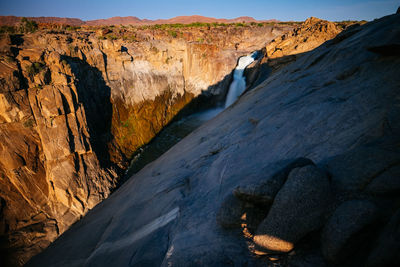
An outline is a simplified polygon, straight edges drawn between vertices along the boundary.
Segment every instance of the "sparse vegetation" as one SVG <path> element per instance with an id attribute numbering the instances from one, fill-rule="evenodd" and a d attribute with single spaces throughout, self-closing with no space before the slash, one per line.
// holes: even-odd
<path id="1" fill-rule="evenodd" d="M 26 71 L 31 78 L 42 71 L 45 67 L 46 66 L 42 63 L 40 62 L 35 62 L 30 65 L 26 67 Z"/>
<path id="2" fill-rule="evenodd" d="M 0 34 L 3 33 L 14 33 L 18 30 L 13 26 L 2 25 L 1 27 L 0 25 Z"/>
<path id="3" fill-rule="evenodd" d="M 165 61 L 166 64 L 169 64 L 169 61 L 174 57 L 169 56 L 171 57 L 167 57 Z"/>
<path id="4" fill-rule="evenodd" d="M 283 25 L 289 25 L 294 26 L 299 25 L 303 23 L 302 21 L 288 21 L 286 22 L 277 22 L 278 24 Z"/>
<path id="5" fill-rule="evenodd" d="M 137 41 L 137 39 L 135 35 L 125 35 L 121 38 L 125 41 L 128 41 L 133 42 Z"/>
<path id="6" fill-rule="evenodd" d="M 32 33 L 38 30 L 38 24 L 34 21 L 28 20 L 27 18 L 23 17 L 21 20 L 20 31 L 23 32 L 28 33 Z"/>
<path id="7" fill-rule="evenodd" d="M 7 55 L 6 57 L 5 55 L 5 60 L 10 63 L 11 63 L 15 62 L 15 58 L 11 56 Z"/>
<path id="8" fill-rule="evenodd" d="M 119 38 L 115 35 L 113 34 L 107 34 L 105 37 L 109 40 L 115 40 Z"/>
<path id="9" fill-rule="evenodd" d="M 71 26 L 67 25 L 66 28 L 67 31 L 76 31 L 82 28 L 79 26 Z"/>
<path id="10" fill-rule="evenodd" d="M 35 124 L 35 122 L 33 118 L 30 118 L 26 120 L 23 124 L 24 127 L 27 128 L 32 128 Z"/>
<path id="11" fill-rule="evenodd" d="M 172 30 L 169 30 L 168 33 L 171 37 L 176 38 L 177 36 L 177 32 Z"/>
<path id="12" fill-rule="evenodd" d="M 156 54 L 160 51 L 156 48 L 158 47 L 152 46 L 151 45 L 150 51 L 155 54 Z"/>

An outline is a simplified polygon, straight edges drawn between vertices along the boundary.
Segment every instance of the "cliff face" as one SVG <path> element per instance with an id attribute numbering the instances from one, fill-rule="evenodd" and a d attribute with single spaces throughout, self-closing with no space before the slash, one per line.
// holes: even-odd
<path id="1" fill-rule="evenodd" d="M 254 87 L 262 82 L 268 76 L 282 67 L 294 61 L 305 53 L 316 48 L 325 42 L 337 36 L 342 30 L 344 29 L 335 23 L 313 17 L 311 17 L 294 29 L 274 39 L 265 46 L 262 50 L 263 56 L 253 63 L 246 69 L 245 74 L 247 76 L 248 88 Z M 346 28 L 350 26 L 355 27 L 360 25 L 344 25 Z"/>
<path id="2" fill-rule="evenodd" d="M 108 199 L 101 203 L 41 254 L 32 259 L 28 266 L 58 265 L 81 266 L 254 266 L 279 264 L 293 266 L 311 266 L 339 265 L 358 266 L 395 265 L 398 261 L 399 187 L 398 172 L 400 162 L 399 139 L 400 130 L 399 89 L 399 36 L 400 15 L 392 15 L 346 31 L 315 49 L 297 56 L 295 61 L 279 68 L 230 107 L 192 133 L 155 161 L 148 165 L 135 175 Z"/>
<path id="3" fill-rule="evenodd" d="M 188 29 L 172 36 L 164 31 L 144 30 L 135 32 L 135 41 L 114 38 L 110 40 L 103 38 L 103 32 L 63 32 L 45 31 L 23 35 L 3 35 L 1 39 L 0 76 L 0 179 L 1 246 L 5 256 L 13 261 L 8 263 L 19 265 L 44 248 L 73 223 L 110 194 L 117 182 L 117 177 L 127 165 L 127 161 L 136 149 L 150 140 L 187 104 L 194 98 L 202 94 L 205 98 L 213 96 L 214 102 L 223 98 L 230 80 L 229 76 L 236 63 L 237 57 L 261 47 L 268 41 L 288 30 L 291 26 L 239 28 Z"/>

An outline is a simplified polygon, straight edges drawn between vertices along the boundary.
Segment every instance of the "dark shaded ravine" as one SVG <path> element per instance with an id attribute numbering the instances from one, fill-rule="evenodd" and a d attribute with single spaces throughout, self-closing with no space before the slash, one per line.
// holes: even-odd
<path id="1" fill-rule="evenodd" d="M 167 126 L 148 144 L 140 148 L 138 152 L 134 156 L 129 167 L 124 176 L 121 180 L 120 184 L 125 182 L 133 175 L 141 170 L 145 166 L 155 160 L 167 151 L 173 146 L 200 126 L 220 113 L 223 109 L 221 106 L 216 108 L 210 109 L 198 112 L 184 117 L 178 120 L 173 122 Z"/>
<path id="2" fill-rule="evenodd" d="M 120 185 L 127 181 L 130 177 L 138 172 L 145 166 L 158 158 L 181 140 L 204 123 L 219 114 L 224 108 L 219 106 L 214 108 L 199 111 L 191 115 L 185 116 L 180 119 L 169 124 L 149 143 L 140 148 L 134 155 L 129 167 L 124 176 L 120 181 Z M 245 56 L 240 57 L 234 72 L 235 73 L 227 94 L 226 99 L 224 104 L 225 108 L 233 104 L 245 90 L 246 86 L 246 78 L 244 74 L 244 71 L 259 55 L 257 51 Z"/>

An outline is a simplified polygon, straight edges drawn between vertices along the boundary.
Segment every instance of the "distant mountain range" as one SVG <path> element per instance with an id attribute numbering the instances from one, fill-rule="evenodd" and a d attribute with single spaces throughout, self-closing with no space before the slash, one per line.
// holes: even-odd
<path id="1" fill-rule="evenodd" d="M 66 24 L 76 26 L 87 25 L 91 26 L 108 25 L 140 25 L 163 24 L 174 24 L 179 23 L 184 24 L 188 24 L 196 22 L 207 23 L 212 23 L 216 22 L 221 23 L 234 23 L 243 22 L 247 23 L 254 22 L 275 22 L 279 21 L 274 19 L 268 20 L 257 20 L 251 17 L 244 16 L 232 19 L 219 19 L 210 17 L 206 17 L 197 15 L 190 16 L 180 16 L 169 19 L 158 19 L 156 20 L 140 19 L 137 17 L 132 16 L 122 17 L 114 17 L 106 19 L 90 20 L 86 21 L 76 18 L 45 17 L 27 17 L 27 19 L 36 21 L 38 23 L 45 23 Z M 12 16 L 0 16 L 0 25 L 15 25 L 19 23 L 22 17 Z"/>

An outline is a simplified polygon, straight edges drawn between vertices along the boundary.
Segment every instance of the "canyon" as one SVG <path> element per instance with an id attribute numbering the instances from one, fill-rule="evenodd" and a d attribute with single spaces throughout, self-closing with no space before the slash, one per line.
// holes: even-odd
<path id="1" fill-rule="evenodd" d="M 57 32 L 51 29 L 23 35 L 13 34 L 1 36 L 1 87 L 0 120 L 1 134 L 0 164 L 1 182 L 1 244 L 3 255 L 8 255 L 19 265 L 44 248 L 114 190 L 136 151 L 150 140 L 180 112 L 190 112 L 201 106 L 215 105 L 224 99 L 238 57 L 263 47 L 265 43 L 292 28 L 288 25 L 257 27 L 212 27 L 183 28 L 177 37 L 162 29 L 103 29 Z M 119 34 L 118 38 L 108 39 L 111 34 Z"/>
<path id="2" fill-rule="evenodd" d="M 314 265 L 390 265 L 397 262 L 399 210 L 399 191 L 398 168 L 400 163 L 399 136 L 399 45 L 400 13 L 364 24 L 340 24 L 309 17 L 302 25 L 282 24 L 203 26 L 199 27 L 85 28 L 74 31 L 55 29 L 41 30 L 35 33 L 1 35 L 0 100 L 1 247 L 4 264 L 35 266 L 258 266 L 275 264 L 295 266 Z M 142 147 L 173 123 L 192 113 L 225 106 L 225 110 L 206 122 L 158 158 L 120 184 L 130 161 Z M 225 101 L 228 91 L 237 88 L 234 100 Z"/>

